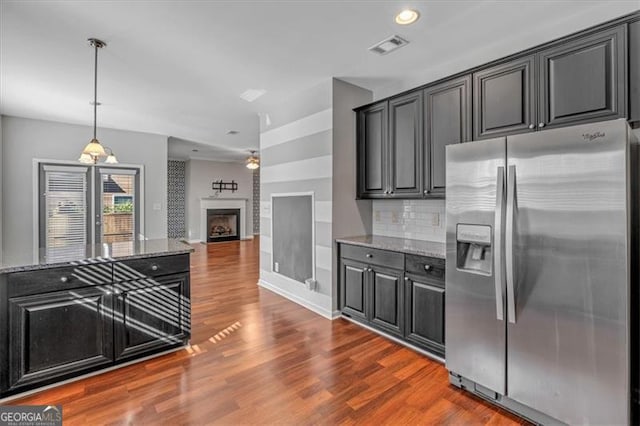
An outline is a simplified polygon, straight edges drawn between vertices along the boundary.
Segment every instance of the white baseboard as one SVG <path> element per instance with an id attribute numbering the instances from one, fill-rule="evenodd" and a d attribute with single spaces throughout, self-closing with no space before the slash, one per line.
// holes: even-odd
<path id="1" fill-rule="evenodd" d="M 188 240 L 188 243 L 191 244 L 196 244 L 201 243 L 201 240 L 197 239 L 193 240 Z"/>
<path id="2" fill-rule="evenodd" d="M 294 294 L 275 286 L 262 279 L 257 282 L 259 286 L 271 291 L 288 299 L 330 320 L 336 319 L 336 313 L 326 309 L 300 297 L 300 296 Z M 340 314 L 338 312 L 338 317 Z"/>

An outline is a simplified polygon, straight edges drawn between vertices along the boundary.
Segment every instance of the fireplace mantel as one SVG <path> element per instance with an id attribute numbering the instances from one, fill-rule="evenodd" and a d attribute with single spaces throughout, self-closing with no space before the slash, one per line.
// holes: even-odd
<path id="1" fill-rule="evenodd" d="M 199 237 L 201 242 L 206 243 L 207 241 L 207 209 L 240 209 L 240 238 L 243 240 L 252 239 L 254 235 L 248 235 L 247 232 L 247 223 L 246 225 L 248 206 L 248 198 L 219 198 L 207 197 L 200 199 L 200 233 Z"/>

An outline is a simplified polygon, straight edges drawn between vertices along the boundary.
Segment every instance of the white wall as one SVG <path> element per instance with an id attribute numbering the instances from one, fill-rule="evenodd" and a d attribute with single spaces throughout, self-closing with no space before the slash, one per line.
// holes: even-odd
<path id="1" fill-rule="evenodd" d="M 248 203 L 245 224 L 248 235 L 252 235 L 253 223 L 252 215 L 253 211 L 253 172 L 242 163 L 209 161 L 192 159 L 186 162 L 186 185 L 187 195 L 186 202 L 187 234 L 190 241 L 200 240 L 200 198 L 214 196 L 215 191 L 212 190 L 212 182 L 219 180 L 226 182 L 234 180 L 238 183 L 238 190 L 234 193 L 227 191 L 220 193 L 217 198 L 226 198 L 249 199 Z"/>
<path id="2" fill-rule="evenodd" d="M 3 147 L 2 172 L 5 178 L 3 196 L 4 209 L 2 217 L 4 230 L 2 244 L 6 255 L 17 250 L 32 251 L 33 235 L 32 213 L 34 208 L 32 188 L 33 184 L 33 159 L 64 160 L 77 160 L 82 149 L 92 137 L 92 127 L 6 116 L 2 116 L 2 143 Z M 103 145 L 111 147 L 121 163 L 144 165 L 145 181 L 145 237 L 150 238 L 167 238 L 167 136 L 98 128 L 98 138 Z M 153 210 L 154 205 L 160 210 Z"/>

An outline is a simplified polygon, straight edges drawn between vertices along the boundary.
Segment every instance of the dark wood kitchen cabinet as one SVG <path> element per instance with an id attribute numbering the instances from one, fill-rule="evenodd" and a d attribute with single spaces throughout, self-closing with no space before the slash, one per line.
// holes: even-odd
<path id="1" fill-rule="evenodd" d="M 358 112 L 358 157 L 358 194 L 360 198 L 380 198 L 385 197 L 388 190 L 388 136 L 387 132 L 388 124 L 388 102 L 385 101 L 368 107 Z"/>
<path id="2" fill-rule="evenodd" d="M 626 47 L 626 25 L 619 25 L 604 30 L 571 37 L 532 54 L 514 59 L 502 64 L 477 71 L 474 75 L 474 139 L 482 139 L 544 129 L 548 127 L 557 127 L 627 117 L 626 94 L 628 89 L 626 69 L 627 52 Z"/>
<path id="3" fill-rule="evenodd" d="M 420 198 L 422 194 L 422 174 L 423 160 L 422 162 L 423 138 L 422 111 L 423 107 L 422 92 L 413 92 L 413 93 L 389 100 L 389 154 L 388 171 L 389 181 L 387 191 L 387 195 L 392 198 Z"/>
<path id="4" fill-rule="evenodd" d="M 582 36 L 541 51 L 538 56 L 539 95 L 538 99 L 539 111 L 538 127 L 554 127 L 594 121 L 620 118 L 626 116 L 626 73 L 625 26 L 621 25 L 610 29 L 586 36 Z"/>
<path id="5" fill-rule="evenodd" d="M 364 320 L 368 320 L 368 292 L 366 284 L 368 269 L 367 265 L 359 262 L 355 262 L 348 259 L 342 259 L 340 269 L 341 273 L 340 278 L 341 287 L 340 298 L 340 303 L 343 311 L 352 317 Z"/>
<path id="6" fill-rule="evenodd" d="M 402 284 L 403 272 L 394 269 L 377 266 L 372 266 L 369 271 L 371 301 L 370 316 L 370 320 L 372 324 L 388 332 L 399 336 L 403 336 L 403 295 L 404 291 Z"/>
<path id="7" fill-rule="evenodd" d="M 129 361 L 186 345 L 190 336 L 190 305 L 189 252 L 166 255 L 161 247 L 160 254 L 122 260 L 101 258 L 39 269 L 0 273 L 0 382 L 0 397 L 5 397 L 108 368 Z"/>
<path id="8" fill-rule="evenodd" d="M 423 278 L 406 276 L 405 281 L 406 332 L 404 337 L 409 341 L 417 345 L 428 349 L 440 356 L 444 357 L 444 283 L 430 280 Z"/>
<path id="9" fill-rule="evenodd" d="M 640 119 L 640 20 L 635 20 L 629 24 L 628 32 L 629 70 L 629 120 L 638 122 Z"/>
<path id="10" fill-rule="evenodd" d="M 166 276 L 149 280 L 142 280 L 117 283 L 114 287 L 115 300 L 114 309 L 117 318 L 122 320 L 115 323 L 115 360 L 123 360 L 141 356 L 160 351 L 182 344 L 189 335 L 190 326 L 189 311 L 189 273 L 183 273 L 176 275 Z"/>
<path id="11" fill-rule="evenodd" d="M 474 73 L 473 78 L 474 93 L 473 102 L 474 140 L 483 139 L 530 131 L 535 128 L 536 118 L 535 74 L 535 55 L 528 55 Z"/>
<path id="12" fill-rule="evenodd" d="M 113 324 L 111 291 L 105 286 L 74 288 L 63 291 L 10 298 L 8 302 L 9 322 L 8 385 L 5 390 L 14 391 L 31 388 L 35 384 L 42 386 L 53 382 L 108 366 L 113 363 Z"/>
<path id="13" fill-rule="evenodd" d="M 425 197 L 434 198 L 443 198 L 445 193 L 446 159 L 446 145 L 461 143 L 470 140 L 472 131 L 472 107 L 471 76 L 467 75 L 429 87 L 424 90 L 424 133 L 425 137 L 424 152 L 423 180 Z"/>
<path id="14" fill-rule="evenodd" d="M 341 243 L 339 247 L 340 259 L 339 291 L 340 295 L 340 308 L 343 315 L 420 349 L 440 357 L 444 357 L 444 260 L 392 251 Z"/>

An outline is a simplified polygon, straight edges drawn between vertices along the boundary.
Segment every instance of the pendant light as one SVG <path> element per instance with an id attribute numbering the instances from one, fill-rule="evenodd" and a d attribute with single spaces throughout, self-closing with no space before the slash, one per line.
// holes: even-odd
<path id="1" fill-rule="evenodd" d="M 252 170 L 258 169 L 260 165 L 260 163 L 259 159 L 255 154 L 256 151 L 252 150 L 250 151 L 251 155 L 246 159 L 246 167 Z"/>
<path id="2" fill-rule="evenodd" d="M 105 163 L 114 164 L 118 162 L 112 150 L 109 149 L 110 153 L 108 156 L 105 150 L 105 147 L 102 146 L 97 138 L 97 107 L 99 104 L 97 100 L 97 78 L 98 56 L 98 49 L 106 47 L 106 43 L 96 38 L 88 39 L 89 43 L 94 49 L 95 54 L 94 59 L 94 98 L 93 105 L 94 109 L 93 124 L 93 138 L 85 147 L 79 159 L 80 162 L 90 164 L 97 164 L 99 157 L 107 157 Z"/>

